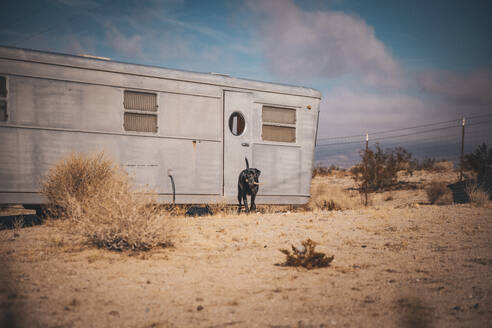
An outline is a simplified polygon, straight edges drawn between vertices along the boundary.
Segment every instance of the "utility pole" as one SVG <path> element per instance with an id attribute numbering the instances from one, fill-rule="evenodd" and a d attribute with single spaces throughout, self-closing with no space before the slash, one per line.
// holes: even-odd
<path id="1" fill-rule="evenodd" d="M 462 119 L 462 130 L 461 147 L 460 166 L 460 181 L 464 180 L 463 179 L 464 161 L 464 145 L 465 127 L 466 119 L 464 116 Z"/>

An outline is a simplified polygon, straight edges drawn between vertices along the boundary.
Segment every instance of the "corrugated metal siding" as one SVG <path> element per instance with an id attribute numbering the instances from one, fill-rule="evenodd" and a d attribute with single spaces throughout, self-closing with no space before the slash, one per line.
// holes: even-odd
<path id="1" fill-rule="evenodd" d="M 296 195 L 300 193 L 301 185 L 301 147 L 284 146 L 278 145 L 279 146 L 260 144 L 254 144 L 253 149 L 253 165 L 261 171 L 260 182 L 264 183 L 259 189 L 259 195 Z"/>
<path id="2" fill-rule="evenodd" d="M 146 111 L 157 112 L 157 98 L 156 94 L 139 92 L 129 91 L 124 91 L 124 108 L 126 109 Z"/>
<path id="3" fill-rule="evenodd" d="M 125 130 L 129 131 L 148 132 L 157 132 L 157 116 L 153 115 L 140 114 L 132 113 L 124 113 L 124 124 Z"/>
<path id="4" fill-rule="evenodd" d="M 296 109 L 263 106 L 262 117 L 263 122 L 275 123 L 286 124 L 296 124 Z"/>
<path id="5" fill-rule="evenodd" d="M 262 139 L 266 141 L 288 142 L 295 143 L 296 141 L 296 131 L 295 127 L 274 126 L 272 125 L 262 125 Z"/>

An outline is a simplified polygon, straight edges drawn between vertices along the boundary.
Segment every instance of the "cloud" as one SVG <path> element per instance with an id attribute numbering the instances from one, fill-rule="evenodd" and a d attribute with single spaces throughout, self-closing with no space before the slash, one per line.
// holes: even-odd
<path id="1" fill-rule="evenodd" d="M 95 8 L 98 6 L 98 2 L 93 0 L 57 0 L 54 2 L 61 4 L 61 5 L 70 7 L 86 9 L 89 8 Z"/>
<path id="2" fill-rule="evenodd" d="M 143 58 L 142 41 L 141 35 L 127 36 L 120 32 L 116 27 L 109 23 L 105 24 L 105 33 L 106 39 L 108 43 L 115 51 L 124 56 L 134 58 Z"/>
<path id="3" fill-rule="evenodd" d="M 410 122 L 422 122 L 436 120 L 442 120 L 443 116 L 438 112 L 438 108 L 433 102 L 426 102 L 417 97 L 401 93 L 379 93 L 358 91 L 347 88 L 341 87 L 324 94 L 321 105 L 319 137 L 342 136 L 356 134 L 364 134 L 371 131 L 389 129 L 406 126 Z"/>
<path id="4" fill-rule="evenodd" d="M 96 51 L 96 38 L 89 36 L 83 36 L 72 34 L 68 34 L 62 38 L 63 48 L 63 52 L 76 55 L 85 54 L 94 54 Z"/>
<path id="5" fill-rule="evenodd" d="M 246 3 L 256 15 L 258 30 L 257 37 L 261 40 L 268 69 L 279 77 L 288 78 L 300 77 L 304 78 L 315 77 L 334 78 L 346 75 L 353 75 L 362 76 L 365 83 L 370 86 L 389 87 L 401 87 L 403 83 L 401 66 L 391 55 L 382 42 L 375 37 L 373 28 L 367 24 L 361 19 L 341 12 L 331 11 L 304 11 L 298 7 L 291 1 L 274 0 L 268 1 L 251 0 Z"/>
<path id="6" fill-rule="evenodd" d="M 217 30 L 205 26 L 201 26 L 196 24 L 191 24 L 175 19 L 167 17 L 160 17 L 159 20 L 165 23 L 170 24 L 187 29 L 215 39 L 218 40 L 223 40 L 225 39 L 225 35 L 221 32 Z"/>
<path id="7" fill-rule="evenodd" d="M 442 97 L 447 100 L 470 104 L 492 104 L 492 71 L 489 69 L 478 69 L 471 72 L 465 73 L 454 72 L 449 70 L 431 70 L 420 72 L 417 76 L 417 80 L 420 87 L 426 93 Z"/>

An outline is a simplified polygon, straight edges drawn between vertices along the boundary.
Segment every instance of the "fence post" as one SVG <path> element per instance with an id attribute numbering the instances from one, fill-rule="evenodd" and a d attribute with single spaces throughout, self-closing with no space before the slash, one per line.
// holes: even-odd
<path id="1" fill-rule="evenodd" d="M 464 116 L 462 119 L 462 131 L 461 146 L 460 165 L 460 181 L 464 180 L 463 179 L 464 161 L 464 145 L 465 127 L 466 119 Z"/>
<path id="2" fill-rule="evenodd" d="M 366 134 L 366 139 L 365 156 L 364 160 L 365 166 L 365 173 L 367 176 L 367 159 L 368 149 L 368 145 L 369 137 L 367 132 Z M 367 183 L 367 179 L 364 180 L 366 180 L 365 183 L 364 191 L 365 193 L 365 205 L 367 208 L 368 202 Z"/>

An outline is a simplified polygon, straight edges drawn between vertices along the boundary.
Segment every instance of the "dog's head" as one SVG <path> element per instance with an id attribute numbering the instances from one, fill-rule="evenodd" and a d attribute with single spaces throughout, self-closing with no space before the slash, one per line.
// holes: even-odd
<path id="1" fill-rule="evenodd" d="M 249 168 L 251 169 L 247 169 L 245 173 L 245 182 L 249 185 L 250 189 L 252 189 L 259 186 L 259 177 L 261 173 L 261 171 L 255 168 Z"/>

